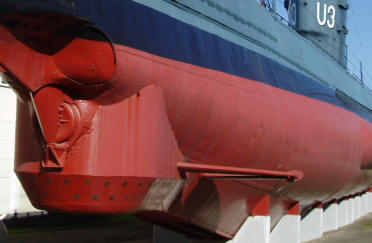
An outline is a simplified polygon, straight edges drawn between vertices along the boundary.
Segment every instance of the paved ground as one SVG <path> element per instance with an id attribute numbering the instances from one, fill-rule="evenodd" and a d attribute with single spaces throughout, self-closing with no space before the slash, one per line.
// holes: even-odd
<path id="1" fill-rule="evenodd" d="M 121 242 L 132 243 L 152 243 L 152 237 L 153 229 L 151 225 L 132 217 L 127 216 L 105 217 L 92 217 L 84 218 L 74 216 L 70 217 L 66 216 L 59 219 L 45 217 L 41 217 L 35 220 L 23 222 L 19 222 L 15 225 L 8 221 L 8 243 L 94 243 L 117 243 Z"/>
<path id="2" fill-rule="evenodd" d="M 332 231 L 327 233 L 320 239 L 308 242 L 307 243 L 372 243 L 372 213 L 363 217 L 356 221 L 352 224 L 344 227 L 336 231 Z"/>
<path id="3" fill-rule="evenodd" d="M 152 226 L 135 218 L 126 216 L 119 216 L 117 217 L 95 217 L 85 218 L 63 217 L 59 219 L 45 217 L 35 220 L 22 222 L 18 220 L 16 225 L 12 225 L 12 222 L 8 222 L 8 228 L 9 234 L 8 239 L 8 243 L 67 243 L 65 242 L 74 243 L 117 243 L 121 242 L 132 243 L 152 243 Z M 306 243 L 372 243 L 372 213 L 361 218 L 351 225 L 346 226 L 336 231 L 326 233 L 323 238 Z"/>

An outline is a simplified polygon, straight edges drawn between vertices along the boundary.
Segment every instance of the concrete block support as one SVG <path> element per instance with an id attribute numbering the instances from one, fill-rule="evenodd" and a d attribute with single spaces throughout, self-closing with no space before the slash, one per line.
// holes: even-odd
<path id="1" fill-rule="evenodd" d="M 361 216 L 366 216 L 364 215 L 368 214 L 368 201 L 367 194 L 365 193 L 361 195 Z"/>
<path id="2" fill-rule="evenodd" d="M 322 206 L 319 206 L 311 211 L 311 212 L 302 219 L 300 225 L 301 229 L 300 233 L 302 242 L 307 241 L 313 240 L 314 239 L 321 238 L 323 234 L 323 211 Z"/>
<path id="3" fill-rule="evenodd" d="M 246 220 L 233 239 L 227 242 L 230 243 L 270 243 L 270 216 L 249 216 Z"/>
<path id="4" fill-rule="evenodd" d="M 347 207 L 348 205 L 347 200 L 342 200 L 344 201 L 339 202 L 337 210 L 338 214 L 338 228 L 342 227 L 346 225 L 347 225 L 348 212 Z"/>
<path id="5" fill-rule="evenodd" d="M 332 204 L 328 206 L 328 208 L 323 211 L 323 232 L 327 232 L 333 230 L 337 230 L 338 228 L 338 204 L 336 203 L 332 203 Z"/>
<path id="6" fill-rule="evenodd" d="M 355 196 L 357 197 L 353 198 L 352 203 L 353 201 L 353 207 L 354 221 L 360 218 L 361 216 L 361 200 L 360 196 Z"/>
<path id="7" fill-rule="evenodd" d="M 291 243 L 300 243 L 300 226 L 301 220 L 300 215 L 284 215 L 279 222 L 275 227 L 271 233 L 270 239 L 270 243 L 284 243 L 282 242 Z"/>
<path id="8" fill-rule="evenodd" d="M 372 212 L 372 191 L 365 194 L 333 203 L 323 210 L 322 204 L 315 208 L 301 220 L 300 213 L 300 207 L 298 203 L 290 209 L 287 215 L 284 215 L 270 233 L 270 217 L 268 214 L 269 199 L 265 197 L 254 212 L 261 214 L 261 215 L 254 214 L 253 216 L 249 216 L 236 234 L 234 238 L 227 242 L 217 241 L 206 241 L 188 238 L 185 236 L 169 230 L 156 226 L 154 229 L 154 242 L 201 243 L 280 243 L 284 242 L 289 243 L 297 243 L 310 241 L 322 237 L 324 232 L 332 231 L 349 224 L 368 213 L 370 209 Z"/>
<path id="9" fill-rule="evenodd" d="M 228 241 L 228 243 L 258 243 L 256 242 L 265 243 L 269 243 L 270 241 L 270 200 L 270 196 L 266 195 L 261 199 L 259 203 L 257 203 L 255 207 L 252 211 L 252 216 L 248 216 L 246 220 L 234 237 L 231 241 Z"/>
<path id="10" fill-rule="evenodd" d="M 354 216 L 353 203 L 353 199 L 351 198 L 346 201 L 347 203 L 347 217 L 346 224 L 352 224 L 350 223 L 354 222 Z"/>
<path id="11" fill-rule="evenodd" d="M 367 202 L 368 206 L 368 213 L 372 212 L 372 192 L 367 192 L 367 200 L 368 204 Z"/>

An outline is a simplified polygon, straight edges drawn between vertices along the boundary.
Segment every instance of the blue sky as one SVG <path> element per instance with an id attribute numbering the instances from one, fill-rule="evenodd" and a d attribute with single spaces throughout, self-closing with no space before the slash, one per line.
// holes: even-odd
<path id="1" fill-rule="evenodd" d="M 368 86 L 372 88 L 372 1 L 368 0 L 349 0 L 350 8 L 348 12 L 348 21 L 347 25 L 350 32 L 347 37 L 347 43 L 351 51 L 348 52 L 349 57 L 349 61 L 354 63 L 358 66 L 355 55 L 362 61 L 363 65 L 363 69 L 365 74 L 364 79 Z"/>

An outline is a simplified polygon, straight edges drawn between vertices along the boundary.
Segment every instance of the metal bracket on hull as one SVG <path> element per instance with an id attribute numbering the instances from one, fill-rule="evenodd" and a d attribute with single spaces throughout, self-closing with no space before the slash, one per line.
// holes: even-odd
<path id="1" fill-rule="evenodd" d="M 236 167 L 221 166 L 213 165 L 199 164 L 180 162 L 177 165 L 180 176 L 184 179 L 188 178 L 186 172 L 193 173 L 198 173 L 200 176 L 200 178 L 217 179 L 234 180 L 285 180 L 289 182 L 297 182 L 303 178 L 303 172 L 298 170 L 292 170 L 287 172 L 270 170 L 266 170 L 252 169 Z"/>

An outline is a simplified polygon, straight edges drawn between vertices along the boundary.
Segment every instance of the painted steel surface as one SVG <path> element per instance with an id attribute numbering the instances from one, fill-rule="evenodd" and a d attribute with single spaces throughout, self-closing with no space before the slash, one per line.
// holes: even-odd
<path id="1" fill-rule="evenodd" d="M 19 98 L 18 109 L 16 155 L 16 172 L 34 205 L 42 209 L 90 213 L 134 213 L 144 218 L 180 230 L 206 236 L 214 233 L 231 239 L 248 215 L 271 215 L 273 226 L 284 213 L 299 203 L 303 212 L 309 207 L 368 190 L 371 181 L 366 172 L 372 165 L 371 113 L 351 99 L 340 95 L 332 88 L 313 80 L 261 55 L 132 1 L 114 1 L 100 7 L 121 7 L 109 9 L 113 14 L 103 18 L 84 8 L 70 10 L 67 0 L 64 9 L 56 3 L 48 5 L 49 11 L 5 14 L 0 29 L 0 63 Z M 213 166 L 219 171 L 240 168 L 244 171 L 286 175 L 295 170 L 303 173 L 303 179 L 292 183 L 284 180 L 270 180 L 204 179 L 197 173 L 181 178 L 179 174 L 180 162 L 203 165 L 206 173 Z M 71 13 L 90 20 L 70 17 Z M 82 7 L 87 1 L 79 1 Z"/>

